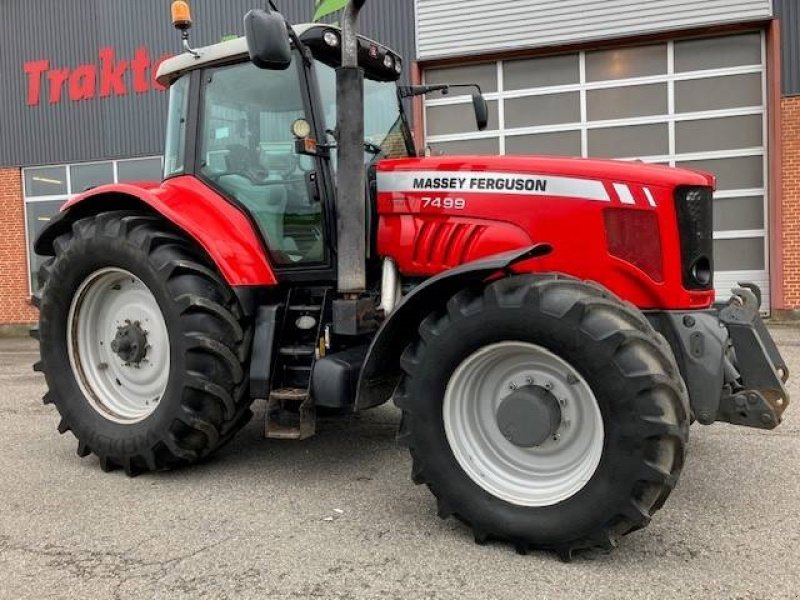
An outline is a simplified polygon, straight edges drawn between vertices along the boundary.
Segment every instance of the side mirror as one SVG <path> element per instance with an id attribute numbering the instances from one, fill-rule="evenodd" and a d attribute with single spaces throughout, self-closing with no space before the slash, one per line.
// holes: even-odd
<path id="1" fill-rule="evenodd" d="M 477 127 L 479 131 L 485 130 L 488 125 L 488 120 L 489 116 L 488 105 L 482 94 L 478 93 L 474 93 L 472 97 L 473 105 L 477 123 Z"/>
<path id="2" fill-rule="evenodd" d="M 271 10 L 252 9 L 244 17 L 245 34 L 250 58 L 254 65 L 260 69 L 279 70 L 286 70 L 292 63 L 292 52 L 286 22 L 281 14 Z"/>

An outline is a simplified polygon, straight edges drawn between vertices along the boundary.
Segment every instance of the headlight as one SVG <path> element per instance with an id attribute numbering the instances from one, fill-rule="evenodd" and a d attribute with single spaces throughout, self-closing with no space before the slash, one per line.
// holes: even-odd
<path id="1" fill-rule="evenodd" d="M 391 55 L 387 54 L 384 59 L 384 66 L 388 69 L 393 69 L 395 65 L 395 62 Z"/>
<path id="2" fill-rule="evenodd" d="M 402 63 L 398 58 L 395 63 L 395 70 L 398 75 L 402 73 Z"/>
<path id="3" fill-rule="evenodd" d="M 339 44 L 339 37 L 335 32 L 331 31 L 326 31 L 323 36 L 323 39 L 328 46 L 333 47 L 337 47 Z"/>

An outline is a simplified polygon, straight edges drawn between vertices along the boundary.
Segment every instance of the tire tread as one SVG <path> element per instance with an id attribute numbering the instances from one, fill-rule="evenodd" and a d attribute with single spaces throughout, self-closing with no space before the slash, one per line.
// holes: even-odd
<path id="1" fill-rule="evenodd" d="M 53 246 L 56 255 L 45 260 L 38 273 L 41 292 L 37 292 L 38 304 L 46 303 L 47 288 L 57 262 L 77 244 L 99 236 L 124 239 L 144 252 L 169 289 L 177 276 L 183 279 L 181 289 L 185 290 L 187 280 L 194 291 L 173 294 L 173 300 L 178 306 L 188 352 L 199 353 L 208 361 L 221 366 L 227 377 L 211 376 L 193 371 L 183 374 L 181 406 L 172 422 L 167 426 L 162 439 L 153 441 L 149 447 L 135 451 L 102 452 L 94 443 L 79 439 L 77 454 L 82 457 L 95 453 L 104 472 L 122 468 L 128 476 L 187 465 L 203 458 L 223 445 L 248 422 L 251 416 L 249 394 L 242 364 L 250 354 L 251 328 L 230 288 L 216 271 L 201 249 L 158 217 L 130 211 L 107 211 L 77 220 L 69 231 L 55 239 Z M 59 407 L 59 391 L 50 387 L 43 400 Z M 64 415 L 58 427 L 59 431 L 75 430 Z M 40 360 L 33 368 L 46 372 L 49 366 Z M 196 439 L 205 439 L 201 449 L 196 447 Z M 153 262 L 157 252 L 159 265 Z"/>
<path id="2" fill-rule="evenodd" d="M 453 515 L 471 527 L 476 543 L 483 544 L 490 540 L 509 542 L 520 555 L 534 549 L 554 551 L 563 561 L 570 561 L 577 552 L 589 549 L 609 551 L 616 547 L 618 537 L 646 526 L 674 488 L 681 471 L 688 434 L 688 402 L 679 372 L 668 346 L 636 307 L 615 297 L 612 293 L 598 284 L 558 275 L 547 274 L 510 277 L 487 284 L 480 296 L 468 291 L 460 291 L 423 320 L 419 328 L 419 336 L 403 352 L 400 364 L 403 376 L 393 399 L 403 413 L 397 439 L 409 448 L 412 459 L 412 480 L 418 484 L 426 483 L 437 500 L 438 515 L 443 518 Z M 607 323 L 624 323 L 626 328 L 610 327 L 598 341 L 604 344 L 608 357 L 635 390 L 636 401 L 645 402 L 648 395 L 657 390 L 673 404 L 671 416 L 656 417 L 643 413 L 630 427 L 630 435 L 642 442 L 655 443 L 659 448 L 674 444 L 678 451 L 674 461 L 668 466 L 646 460 L 629 494 L 622 494 L 618 509 L 603 523 L 579 539 L 543 545 L 534 540 L 514 539 L 492 532 L 485 522 L 472 524 L 459 510 L 458 503 L 441 494 L 428 472 L 424 458 L 416 448 L 413 430 L 414 404 L 409 392 L 427 344 L 444 330 L 449 322 L 465 318 L 475 318 L 476 311 L 493 306 L 527 308 L 557 318 L 586 334 L 587 319 L 607 317 Z M 621 360 L 626 352 L 633 352 L 648 369 L 632 369 Z M 654 500 L 645 506 L 636 491 L 642 485 L 655 489 Z M 474 308 L 475 301 L 483 306 Z"/>

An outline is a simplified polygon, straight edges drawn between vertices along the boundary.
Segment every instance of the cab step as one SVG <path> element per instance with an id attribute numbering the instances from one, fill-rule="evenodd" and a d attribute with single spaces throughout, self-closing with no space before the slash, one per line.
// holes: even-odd
<path id="1" fill-rule="evenodd" d="M 316 412 L 314 408 L 312 399 L 307 388 L 281 388 L 271 392 L 267 405 L 266 426 L 265 434 L 267 438 L 275 439 L 300 440 L 308 438 L 314 435 L 316 431 Z"/>
<path id="2" fill-rule="evenodd" d="M 316 361 L 324 350 L 320 340 L 324 337 L 323 323 L 329 318 L 330 302 L 327 288 L 295 288 L 289 291 L 286 301 L 271 384 L 272 389 L 268 396 L 265 434 L 267 438 L 299 440 L 313 436 L 316 431 L 316 413 L 311 387 L 311 378 Z M 313 318 L 312 327 L 303 326 L 297 314 Z"/>

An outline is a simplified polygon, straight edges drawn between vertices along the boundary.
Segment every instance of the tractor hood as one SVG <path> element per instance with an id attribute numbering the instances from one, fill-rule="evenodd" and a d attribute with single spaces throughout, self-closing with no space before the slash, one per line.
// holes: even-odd
<path id="1" fill-rule="evenodd" d="M 378 255 L 392 258 L 403 276 L 428 277 L 465 263 L 546 242 L 554 252 L 537 260 L 531 268 L 564 273 L 599 282 L 640 306 L 679 309 L 706 308 L 713 300 L 714 291 L 709 273 L 712 257 L 711 192 L 716 180 L 711 174 L 634 162 L 541 157 L 451 156 L 380 161 L 377 168 Z M 688 213 L 686 195 L 692 192 L 692 206 Z M 684 286 L 691 276 L 698 280 Z"/>
<path id="2" fill-rule="evenodd" d="M 379 168 L 380 173 L 424 172 L 431 181 L 423 182 L 443 191 L 487 191 L 487 187 L 476 187 L 498 183 L 480 177 L 474 181 L 468 176 L 461 186 L 459 181 L 443 181 L 453 179 L 450 174 L 461 172 L 469 173 L 484 172 L 510 176 L 523 175 L 528 177 L 547 176 L 572 178 L 611 185 L 615 183 L 645 185 L 660 187 L 674 187 L 683 185 L 716 187 L 716 178 L 710 173 L 668 167 L 637 162 L 559 157 L 524 156 L 445 156 L 381 161 Z M 449 176 L 437 179 L 437 171 Z M 503 188 L 490 187 L 488 190 L 499 191 Z M 513 181 L 513 185 L 527 185 L 521 184 Z M 596 186 L 586 185 L 587 189 Z M 503 185 L 511 181 L 499 183 Z"/>

